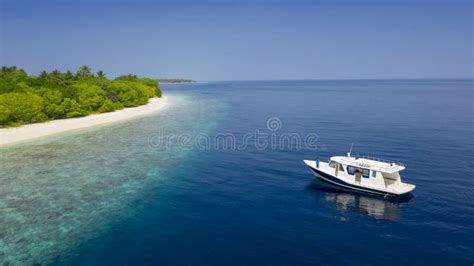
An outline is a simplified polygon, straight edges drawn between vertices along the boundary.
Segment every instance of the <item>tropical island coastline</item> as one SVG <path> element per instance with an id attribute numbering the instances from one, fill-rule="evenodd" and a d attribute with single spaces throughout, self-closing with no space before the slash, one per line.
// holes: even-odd
<path id="1" fill-rule="evenodd" d="M 151 98 L 147 104 L 135 107 L 126 108 L 112 112 L 90 115 L 82 117 L 62 119 L 39 123 L 24 125 L 19 127 L 7 128 L 0 128 L 0 147 L 18 144 L 40 139 L 51 136 L 82 129 L 110 124 L 144 116 L 152 114 L 165 108 L 168 104 L 168 97 L 155 98 Z"/>
<path id="2" fill-rule="evenodd" d="M 163 97 L 158 81 L 150 78 L 141 78 L 131 74 L 120 76 L 114 79 L 107 79 L 103 70 L 93 74 L 88 66 L 83 66 L 75 73 L 68 71 L 63 73 L 57 70 L 50 72 L 43 71 L 39 76 L 28 75 L 25 71 L 16 67 L 1 67 L 0 72 L 0 146 L 16 144 L 65 132 L 122 121 L 150 114 L 167 106 L 167 97 Z"/>

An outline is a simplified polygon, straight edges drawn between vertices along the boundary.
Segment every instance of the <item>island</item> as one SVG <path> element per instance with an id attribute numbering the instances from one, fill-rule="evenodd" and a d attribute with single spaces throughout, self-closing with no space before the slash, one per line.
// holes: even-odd
<path id="1" fill-rule="evenodd" d="M 75 73 L 68 71 L 64 73 L 56 70 L 49 73 L 44 71 L 38 76 L 29 75 L 23 70 L 16 67 L 4 67 L 0 69 L 0 127 L 7 127 L 58 119 L 85 116 L 91 114 L 103 113 L 146 104 L 151 97 L 161 97 L 162 93 L 156 80 L 149 78 L 141 78 L 131 74 L 118 77 L 112 80 L 107 78 L 102 70 L 94 74 L 88 66 L 83 66 Z"/>
<path id="2" fill-rule="evenodd" d="M 107 79 L 103 70 L 93 74 L 88 66 L 82 66 L 75 74 L 70 71 L 62 72 L 56 70 L 49 73 L 44 71 L 38 76 L 29 75 L 23 70 L 16 67 L 2 67 L 0 71 L 0 146 L 18 143 L 77 129 L 111 123 L 149 114 L 163 108 L 167 102 L 167 98 L 162 96 L 158 81 L 154 79 L 136 76 L 131 74 L 120 76 L 114 79 Z"/>
<path id="3" fill-rule="evenodd" d="M 157 81 L 160 83 L 192 83 L 197 81 L 190 79 L 189 79 L 158 79 Z"/>

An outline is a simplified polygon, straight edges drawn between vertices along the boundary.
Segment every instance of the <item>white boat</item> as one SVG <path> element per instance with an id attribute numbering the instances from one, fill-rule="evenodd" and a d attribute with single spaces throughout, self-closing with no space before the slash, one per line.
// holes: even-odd
<path id="1" fill-rule="evenodd" d="M 309 166 L 315 176 L 323 180 L 338 186 L 359 191 L 387 196 L 400 196 L 409 193 L 415 189 L 415 185 L 402 182 L 399 172 L 405 169 L 405 166 L 399 163 L 383 161 L 379 159 L 359 156 L 352 156 L 349 152 L 346 156 L 334 156 L 330 158 L 329 162 L 322 162 L 310 160 L 304 160 L 305 164 Z"/>

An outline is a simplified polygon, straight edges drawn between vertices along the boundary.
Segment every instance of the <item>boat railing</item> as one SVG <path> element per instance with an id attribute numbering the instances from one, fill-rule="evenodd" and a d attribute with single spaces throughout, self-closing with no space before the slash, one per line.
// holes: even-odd
<path id="1" fill-rule="evenodd" d="M 375 157 L 362 155 L 352 155 L 356 158 L 368 159 L 369 160 L 379 161 L 391 164 L 391 165 L 394 164 L 402 166 L 404 166 L 406 165 L 398 161 L 395 161 L 382 158 Z"/>

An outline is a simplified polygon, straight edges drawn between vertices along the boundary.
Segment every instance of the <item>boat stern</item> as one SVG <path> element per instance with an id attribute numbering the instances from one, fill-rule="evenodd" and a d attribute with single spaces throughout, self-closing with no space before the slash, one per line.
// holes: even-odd
<path id="1" fill-rule="evenodd" d="M 398 190 L 400 196 L 401 195 L 407 194 L 413 191 L 416 187 L 416 185 L 405 183 L 401 183 Z"/>

